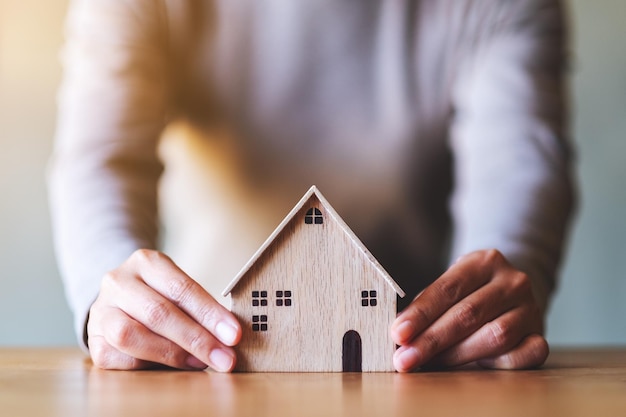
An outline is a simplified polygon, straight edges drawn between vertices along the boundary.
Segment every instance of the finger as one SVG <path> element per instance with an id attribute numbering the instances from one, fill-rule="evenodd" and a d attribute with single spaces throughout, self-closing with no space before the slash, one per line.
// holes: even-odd
<path id="1" fill-rule="evenodd" d="M 457 350 L 453 347 L 471 335 L 487 323 L 500 315 L 512 306 L 512 301 L 499 295 L 505 290 L 498 285 L 486 285 L 451 308 L 438 319 L 429 327 L 395 352 L 394 361 L 398 370 L 407 371 L 430 362 L 435 358 L 437 364 L 441 361 L 446 364 L 463 358 L 456 358 Z"/>
<path id="2" fill-rule="evenodd" d="M 495 319 L 514 307 L 520 301 L 520 285 L 516 284 L 512 285 L 502 280 L 494 279 L 454 305 L 426 329 L 411 340 L 402 345 L 413 348 L 409 350 L 403 349 L 396 352 L 399 367 L 405 369 L 411 369 L 425 364 L 471 335 L 487 323 Z M 452 349 L 442 360 L 446 361 L 455 361 L 456 350 Z"/>
<path id="3" fill-rule="evenodd" d="M 431 330 L 443 340 L 442 348 L 433 363 L 451 366 L 502 353 L 516 345 L 527 334 L 542 331 L 542 320 L 535 308 L 526 302 L 532 295 L 530 283 L 527 275 L 511 268 L 506 268 L 494 277 L 492 281 L 461 301 L 447 312 L 426 331 Z"/>
<path id="4" fill-rule="evenodd" d="M 123 353 L 109 345 L 103 336 L 89 336 L 89 352 L 94 365 L 102 369 L 117 370 L 130 370 L 145 369 L 154 365 Z"/>
<path id="5" fill-rule="evenodd" d="M 494 267 L 501 264 L 505 259 L 496 251 L 481 251 L 463 257 L 448 269 L 443 275 L 424 290 L 422 294 L 418 297 L 396 318 L 391 328 L 391 334 L 395 343 L 399 345 L 406 345 L 418 334 L 422 332 L 446 312 L 452 306 L 487 283 L 491 278 Z"/>
<path id="6" fill-rule="evenodd" d="M 536 330 L 529 319 L 528 308 L 520 307 L 511 310 L 493 320 L 486 323 L 475 332 L 457 344 L 453 346 L 431 360 L 428 365 L 451 367 L 465 364 L 485 358 L 495 357 L 509 351 L 521 342 L 523 338 L 530 333 Z"/>
<path id="7" fill-rule="evenodd" d="M 152 332 L 117 308 L 108 307 L 106 312 L 107 325 L 103 334 L 106 343 L 121 353 L 145 362 L 161 364 L 180 369 L 205 369 L 207 365 L 171 341 Z"/>
<path id="8" fill-rule="evenodd" d="M 413 339 L 400 345 L 405 347 L 395 352 L 394 361 L 397 369 L 408 370 L 428 364 L 438 364 L 441 358 L 445 366 L 448 361 L 452 364 L 464 360 L 462 356 L 458 358 L 454 355 L 469 355 L 468 351 L 458 351 L 451 348 L 475 332 L 487 323 L 512 309 L 531 293 L 528 277 L 509 266 L 502 258 L 488 263 L 498 268 L 498 272 L 490 271 L 493 276 L 490 282 L 484 285 L 451 307 L 422 332 L 416 335 Z M 515 328 L 526 329 L 525 323 L 516 323 Z M 524 333 L 518 336 L 517 343 L 524 334 L 529 334 L 528 328 Z M 403 342 L 396 333 L 395 342 Z M 524 317 L 533 317 L 529 311 Z M 438 357 L 449 350 L 447 356 Z"/>
<path id="9" fill-rule="evenodd" d="M 218 303 L 209 293 L 183 271 L 168 257 L 160 252 L 152 251 L 138 251 L 133 256 L 131 262 L 136 263 L 141 277 L 147 284 L 173 303 L 198 323 L 207 329 L 223 343 L 228 346 L 233 346 L 239 342 L 242 332 L 238 321 L 231 312 Z"/>
<path id="10" fill-rule="evenodd" d="M 122 311 L 110 306 L 102 305 L 101 301 L 97 300 L 90 310 L 90 319 L 88 323 L 88 344 L 91 356 L 97 366 L 107 369 L 141 369 L 152 368 L 161 364 L 182 369 L 204 369 L 207 365 L 203 363 L 173 343 L 164 339 L 155 341 L 151 339 L 156 335 L 134 320 Z M 183 360 L 171 360 L 178 356 Z M 104 320 L 106 326 L 101 325 Z"/>
<path id="11" fill-rule="evenodd" d="M 168 300 L 138 279 L 129 279 L 113 273 L 106 275 L 102 283 L 102 288 L 104 292 L 111 294 L 111 299 L 115 301 L 114 305 L 154 333 L 171 341 L 201 361 L 209 365 L 215 370 L 227 372 L 233 369 L 235 361 L 235 354 L 232 349 L 223 345 L 205 328 L 199 324 Z"/>
<path id="12" fill-rule="evenodd" d="M 493 369 L 526 369 L 542 366 L 549 354 L 549 346 L 544 337 L 539 334 L 531 334 L 523 339 L 521 343 L 507 353 L 491 358 L 481 360 L 477 363 L 483 367 Z"/>

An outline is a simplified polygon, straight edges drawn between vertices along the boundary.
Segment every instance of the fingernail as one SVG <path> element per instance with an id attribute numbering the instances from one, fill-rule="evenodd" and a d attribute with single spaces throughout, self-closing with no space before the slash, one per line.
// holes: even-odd
<path id="1" fill-rule="evenodd" d="M 419 358 L 419 354 L 417 350 L 413 347 L 400 347 L 396 352 L 394 356 L 394 364 L 397 370 L 402 371 L 407 371 L 415 367 Z"/>
<path id="2" fill-rule="evenodd" d="M 223 372 L 227 372 L 231 370 L 234 362 L 234 357 L 228 352 L 220 348 L 218 348 L 211 351 L 209 358 L 211 361 L 212 366 L 215 370 Z"/>
<path id="3" fill-rule="evenodd" d="M 191 355 L 187 357 L 186 361 L 186 365 L 192 368 L 197 369 L 203 369 L 207 368 L 207 365 L 194 356 L 192 355 Z"/>
<path id="4" fill-rule="evenodd" d="M 237 329 L 230 324 L 224 321 L 222 321 L 217 324 L 216 329 L 216 333 L 221 342 L 227 345 L 233 345 L 236 340 L 238 332 Z"/>

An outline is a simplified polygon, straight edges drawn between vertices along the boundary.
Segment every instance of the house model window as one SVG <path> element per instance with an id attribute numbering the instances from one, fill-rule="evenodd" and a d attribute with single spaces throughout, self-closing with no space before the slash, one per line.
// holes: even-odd
<path id="1" fill-rule="evenodd" d="M 305 219 L 305 224 L 323 224 L 323 217 L 321 211 L 317 208 L 311 208 L 306 212 Z"/>
<path id="2" fill-rule="evenodd" d="M 268 323 L 267 325 L 268 320 L 267 315 L 253 315 L 252 320 L 252 329 L 254 332 L 263 331 L 267 331 L 268 329 Z"/>
<path id="3" fill-rule="evenodd" d="M 361 292 L 361 304 L 364 308 L 365 307 L 369 306 L 374 307 L 377 305 L 377 292 L 374 290 L 364 290 L 362 291 Z"/>
<path id="4" fill-rule="evenodd" d="M 280 291 L 276 291 L 276 306 L 280 306 L 279 307 L 283 306 L 290 307 L 292 304 L 292 292 L 290 291 L 282 291 L 278 290 Z"/>
<path id="5" fill-rule="evenodd" d="M 266 306 L 268 305 L 267 296 L 267 291 L 262 291 L 254 290 L 256 291 L 252 291 L 252 306 L 255 307 L 262 306 Z"/>

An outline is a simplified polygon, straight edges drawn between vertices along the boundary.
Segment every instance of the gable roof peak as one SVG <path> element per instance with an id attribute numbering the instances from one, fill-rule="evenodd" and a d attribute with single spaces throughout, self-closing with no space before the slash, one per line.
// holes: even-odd
<path id="1" fill-rule="evenodd" d="M 236 276 L 224 290 L 221 295 L 227 296 L 235 287 L 248 271 L 256 262 L 276 238 L 309 200 L 314 196 L 320 201 L 325 210 L 349 237 L 357 248 L 372 265 L 381 276 L 394 290 L 400 297 L 404 297 L 405 293 L 382 266 L 343 220 L 314 184 L 309 189 L 277 227 L 252 257 L 244 266 Z"/>

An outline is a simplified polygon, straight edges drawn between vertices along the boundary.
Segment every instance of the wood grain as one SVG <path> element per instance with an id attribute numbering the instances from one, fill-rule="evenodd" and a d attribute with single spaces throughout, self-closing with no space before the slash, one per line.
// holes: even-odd
<path id="1" fill-rule="evenodd" d="M 527 371 L 486 371 L 471 367 L 445 372 L 421 372 L 410 374 L 384 373 L 250 373 L 220 374 L 208 372 L 150 371 L 103 371 L 94 368 L 79 349 L 14 349 L 0 348 L 0 414 L 4 416 L 108 416 L 124 417 L 149 416 L 293 416 L 456 416 L 472 417 L 511 416 L 569 416 L 626 416 L 626 349 L 612 350 L 570 350 L 553 352 L 543 369 Z"/>
<path id="2" fill-rule="evenodd" d="M 396 315 L 396 301 L 398 294 L 405 295 L 317 190 L 312 187 L 228 288 L 232 297 L 232 311 L 242 323 L 243 331 L 242 341 L 237 348 L 239 359 L 235 370 L 247 372 L 341 372 L 346 364 L 349 370 L 361 370 L 365 372 L 393 371 L 393 355 L 395 347 L 388 331 Z M 304 217 L 312 210 L 321 214 L 324 222 L 307 224 Z M 277 292 L 290 291 L 289 306 L 278 305 L 277 301 L 282 301 Z M 344 344 L 344 337 L 356 331 L 358 342 Z M 349 354 L 344 346 L 352 348 Z"/>

